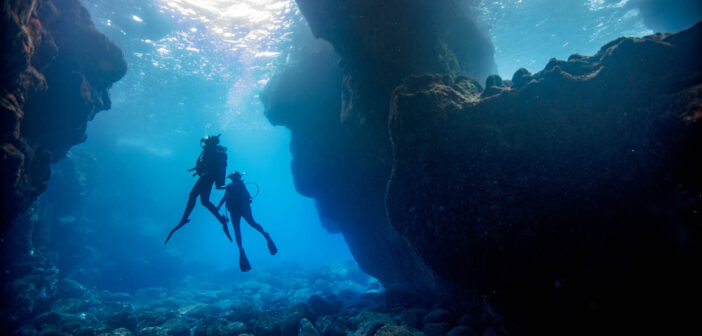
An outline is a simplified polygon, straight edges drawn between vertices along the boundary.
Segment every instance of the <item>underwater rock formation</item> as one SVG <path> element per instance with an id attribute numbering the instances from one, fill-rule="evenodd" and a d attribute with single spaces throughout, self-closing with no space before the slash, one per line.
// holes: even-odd
<path id="1" fill-rule="evenodd" d="M 494 49 L 488 36 L 477 24 L 475 18 L 477 9 L 454 0 L 440 1 L 395 0 L 387 1 L 373 1 L 297 0 L 298 5 L 315 36 L 329 41 L 340 56 L 340 62 L 343 73 L 343 82 L 341 119 L 357 137 L 370 139 L 377 154 L 385 159 L 389 158 L 389 148 L 381 142 L 387 140 L 387 114 L 390 94 L 405 76 L 416 73 L 430 72 L 451 73 L 464 73 L 481 79 L 495 70 Z M 478 1 L 468 1 L 472 6 Z"/>
<path id="2" fill-rule="evenodd" d="M 354 1 L 346 2 L 297 0 L 298 4 L 315 36 L 327 40 L 329 44 L 316 44 L 300 57 L 300 62 L 272 80 L 261 95 L 269 120 L 274 124 L 291 128 L 292 169 L 297 190 L 304 195 L 315 198 L 324 226 L 330 231 L 343 233 L 352 253 L 363 269 L 379 279 L 388 290 L 407 293 L 413 292 L 426 298 L 441 293 L 450 297 L 454 289 L 425 266 L 400 235 L 389 225 L 384 204 L 385 190 L 391 167 L 391 149 L 387 133 L 387 114 L 392 90 L 409 74 L 420 72 L 466 73 L 482 78 L 495 68 L 492 43 L 471 17 L 474 10 L 455 1 L 428 2 L 424 1 Z"/>
<path id="3" fill-rule="evenodd" d="M 0 219 L 0 230 L 4 230 L 8 223 L 28 207 L 45 188 L 49 177 L 49 165 L 63 157 L 71 146 L 84 141 L 87 122 L 93 118 L 97 112 L 111 108 L 108 89 L 126 73 L 126 63 L 119 48 L 96 30 L 87 12 L 77 0 L 54 1 L 48 0 L 3 1 L 0 43 L 3 47 L 0 68 L 2 74 L 0 104 L 1 125 L 0 184 L 2 188 L 0 199 L 3 209 Z"/>
<path id="4" fill-rule="evenodd" d="M 298 191 L 315 199 L 327 227 L 344 233 L 359 264 L 385 284 L 383 276 L 424 269 L 415 259 L 417 255 L 432 271 L 421 271 L 406 287 L 441 291 L 443 280 L 482 293 L 495 300 L 516 333 L 581 333 L 602 331 L 607 325 L 638 330 L 645 326 L 632 326 L 636 317 L 652 321 L 648 326 L 668 326 L 674 315 L 686 322 L 675 326 L 683 329 L 697 310 L 682 309 L 701 297 L 694 270 L 700 259 L 700 228 L 702 208 L 702 179 L 697 158 L 702 140 L 700 102 L 702 98 L 701 25 L 678 34 L 616 39 L 591 58 L 575 54 L 566 61 L 552 60 L 543 71 L 533 74 L 522 68 L 508 81 L 494 75 L 486 78 L 485 88 L 469 76 L 483 78 L 491 68 L 478 58 L 464 57 L 465 63 L 440 63 L 446 56 L 424 57 L 434 44 L 447 46 L 443 55 L 458 54 L 431 23 L 408 29 L 403 20 L 416 9 L 432 4 L 409 2 L 404 10 L 395 8 L 396 2 L 317 2 L 297 0 L 315 35 L 330 42 L 339 55 L 340 74 L 330 61 L 313 61 L 290 71 L 288 80 L 272 80 L 262 97 L 270 121 L 291 128 L 292 167 Z M 410 243 L 411 251 L 403 255 L 383 254 L 381 234 Z M 407 34 L 417 44 L 406 48 Z M 424 8 L 428 19 L 438 12 Z M 451 0 L 434 8 L 450 8 Z M 397 21 L 382 15 L 397 14 Z M 457 42 L 470 45 L 470 37 Z M 455 304 L 468 298 L 455 296 Z"/>
<path id="5" fill-rule="evenodd" d="M 405 236 L 424 261 L 443 278 L 494 296 L 518 332 L 559 331 L 567 334 L 604 330 L 605 325 L 617 328 L 690 327 L 700 309 L 687 309 L 700 300 L 699 274 L 695 269 L 702 259 L 702 164 L 699 158 L 702 142 L 702 23 L 680 33 L 636 38 L 620 38 L 605 45 L 592 57 L 573 55 L 566 61 L 552 59 L 544 70 L 533 75 L 524 70 L 518 71 L 511 82 L 489 77 L 484 91 L 469 78 L 435 74 L 410 76 L 393 93 L 389 125 L 395 160 L 387 191 L 387 210 L 393 227 Z"/>
<path id="6" fill-rule="evenodd" d="M 354 257 L 364 271 L 379 279 L 387 290 L 405 293 L 420 293 L 426 295 L 438 292 L 438 287 L 442 284 L 409 247 L 405 240 L 389 226 L 385 213 L 384 200 L 387 172 L 379 167 L 378 163 L 350 133 L 340 122 L 339 113 L 341 104 L 342 74 L 337 62 L 338 56 L 329 44 L 318 39 L 304 50 L 299 64 L 282 72 L 271 80 L 261 95 L 267 117 L 271 123 L 288 127 L 291 131 L 290 149 L 293 156 L 291 164 L 296 189 L 303 195 L 314 198 L 324 227 L 329 231 L 342 233 Z"/>
<path id="7" fill-rule="evenodd" d="M 665 0 L 632 0 L 625 4 L 627 7 L 637 9 L 645 25 L 656 32 L 674 32 L 688 27 L 698 21 L 702 19 L 702 2 L 695 0 L 678 0 L 673 4 Z"/>

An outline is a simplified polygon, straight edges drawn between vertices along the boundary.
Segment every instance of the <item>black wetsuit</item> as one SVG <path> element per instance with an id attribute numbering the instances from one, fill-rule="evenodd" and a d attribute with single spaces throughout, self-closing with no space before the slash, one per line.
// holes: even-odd
<path id="1" fill-rule="evenodd" d="M 224 196 L 217 207 L 219 208 L 225 200 L 227 209 L 230 213 L 232 222 L 235 232 L 235 238 L 239 249 L 240 255 L 239 261 L 241 270 L 245 272 L 250 270 L 251 266 L 245 254 L 242 244 L 240 225 L 240 219 L 243 217 L 249 225 L 262 234 L 266 240 L 269 252 L 274 256 L 277 252 L 277 248 L 268 233 L 264 231 L 263 227 L 253 219 L 250 204 L 252 199 L 244 183 L 240 178 L 232 177 L 233 182 L 226 186 L 226 191 Z"/>
<path id="2" fill-rule="evenodd" d="M 251 197 L 242 180 L 236 180 L 226 186 L 225 198 L 227 210 L 230 212 L 232 224 L 235 231 L 235 237 L 238 245 L 241 249 L 241 243 L 240 220 L 243 217 L 249 225 L 250 225 L 265 236 L 266 234 L 261 225 L 256 222 L 255 221 L 252 216 L 252 211 L 250 205 L 251 201 Z"/>
<path id="3" fill-rule="evenodd" d="M 189 217 L 195 206 L 197 197 L 199 196 L 201 204 L 207 208 L 218 220 L 223 226 L 225 232 L 230 241 L 231 241 L 226 223 L 226 218 L 219 213 L 214 205 L 210 200 L 210 196 L 213 184 L 220 188 L 224 186 L 224 177 L 226 169 L 226 164 L 227 156 L 224 147 L 216 145 L 211 145 L 204 148 L 197 161 L 194 169 L 199 177 L 191 190 L 187 204 L 183 215 L 178 225 L 171 231 L 166 240 L 166 244 L 174 232 L 189 222 Z"/>
<path id="4" fill-rule="evenodd" d="M 223 147 L 219 146 L 212 148 L 205 148 L 198 159 L 195 168 L 199 178 L 191 190 L 186 208 L 181 221 L 188 219 L 194 207 L 197 196 L 200 196 L 201 204 L 205 206 L 212 214 L 220 220 L 220 216 L 215 206 L 210 200 L 210 196 L 213 184 L 220 188 L 224 186 L 224 173 L 226 170 L 226 155 Z"/>

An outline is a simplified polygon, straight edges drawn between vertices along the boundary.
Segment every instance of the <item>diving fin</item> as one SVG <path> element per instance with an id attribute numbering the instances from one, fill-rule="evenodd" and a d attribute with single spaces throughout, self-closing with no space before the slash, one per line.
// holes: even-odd
<path id="1" fill-rule="evenodd" d="M 231 243 L 233 241 L 231 237 L 228 228 L 228 226 L 225 222 L 222 226 L 225 234 Z"/>
<path id="2" fill-rule="evenodd" d="M 171 237 L 174 233 L 176 231 L 180 228 L 186 224 L 191 220 L 187 219 L 184 219 L 179 222 L 179 223 L 169 234 L 164 244 L 165 245 L 167 244 Z"/>
<path id="3" fill-rule="evenodd" d="M 251 270 L 251 266 L 249 262 L 243 249 L 240 249 L 240 258 L 239 262 L 241 271 L 244 272 Z"/>
<path id="4" fill-rule="evenodd" d="M 267 246 L 269 251 L 271 255 L 273 255 L 277 254 L 278 251 L 276 246 L 268 233 L 265 233 L 264 236 L 267 242 Z"/>

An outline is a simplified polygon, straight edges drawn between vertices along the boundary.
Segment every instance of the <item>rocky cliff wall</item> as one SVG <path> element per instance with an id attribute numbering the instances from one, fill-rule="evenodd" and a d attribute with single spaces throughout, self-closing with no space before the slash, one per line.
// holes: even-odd
<path id="1" fill-rule="evenodd" d="M 41 0 L 19 1 L 8 0 L 2 2 L 2 9 L 0 43 L 3 47 L 2 51 L 0 91 L 0 138 L 0 203 L 3 207 L 0 223 L 0 228 L 3 232 L 8 223 L 28 207 L 45 188 L 49 177 L 50 163 L 62 158 L 70 147 L 84 141 L 87 123 L 97 112 L 111 108 L 108 89 L 126 73 L 126 63 L 120 49 L 95 29 L 87 11 L 75 0 Z"/>
<path id="2" fill-rule="evenodd" d="M 574 55 L 566 61 L 552 60 L 543 71 L 533 75 L 521 68 L 509 81 L 491 75 L 483 85 L 468 76 L 482 76 L 470 67 L 475 58 L 464 58 L 466 66 L 441 66 L 442 56 L 428 60 L 422 52 L 445 41 L 440 31 L 418 22 L 413 31 L 402 24 L 414 9 L 432 5 L 425 1 L 394 12 L 392 2 L 297 1 L 315 35 L 329 41 L 339 55 L 340 72 L 319 82 L 320 86 L 301 85 L 303 93 L 284 90 L 301 82 L 268 87 L 286 109 L 269 109 L 268 116 L 274 122 L 292 128 L 293 171 L 299 191 L 318 200 L 321 215 L 333 219 L 329 227 L 344 233 L 361 265 L 382 280 L 382 270 L 392 275 L 415 269 L 403 263 L 418 256 L 430 269 L 435 284 L 447 281 L 464 288 L 475 289 L 495 300 L 516 334 L 572 334 L 638 331 L 667 327 L 680 331 L 693 324 L 695 311 L 683 308 L 701 298 L 693 266 L 700 262 L 700 168 L 695 159 L 700 148 L 701 26 L 673 35 L 654 35 L 641 39 L 623 38 L 607 44 L 593 57 Z M 397 234 L 412 247 L 404 256 L 375 254 L 386 243 L 367 232 Z M 328 71 L 318 63 L 310 65 L 297 75 Z M 403 48 L 404 34 L 412 35 L 417 46 Z M 452 6 L 450 0 L 425 11 L 430 18 L 442 6 Z M 380 13 L 397 15 L 400 19 L 382 22 Z M 329 102 L 323 106 L 309 107 L 306 99 Z M 350 240 L 350 231 L 364 232 Z M 440 291 L 442 285 L 423 288 Z M 471 36 L 481 45 L 479 34 Z M 471 45 L 471 39 L 456 42 Z"/>
<path id="3" fill-rule="evenodd" d="M 274 125 L 283 125 L 291 130 L 291 167 L 296 188 L 301 194 L 315 199 L 322 224 L 328 231 L 343 234 L 354 257 L 362 269 L 380 280 L 389 292 L 403 293 L 396 298 L 417 292 L 420 298 L 428 299 L 430 294 L 441 292 L 439 288 L 443 284 L 412 251 L 404 239 L 392 229 L 387 221 L 384 204 L 384 187 L 388 173 L 364 151 L 362 146 L 340 122 L 339 112 L 341 107 L 342 72 L 338 64 L 338 55 L 328 43 L 318 39 L 304 50 L 297 65 L 287 69 L 271 80 L 261 95 L 267 117 Z"/>
<path id="4" fill-rule="evenodd" d="M 495 70 L 494 49 L 488 36 L 475 20 L 475 7 L 463 5 L 462 0 L 435 1 L 403 0 L 375 1 L 297 0 L 298 5 L 315 36 L 329 41 L 340 56 L 340 63 L 343 75 L 341 120 L 356 136 L 371 141 L 376 155 L 385 159 L 389 158 L 389 146 L 382 146 L 384 140 L 387 145 L 387 115 L 390 93 L 409 74 L 426 72 L 463 73 L 482 79 Z M 475 5 L 479 2 L 471 0 L 466 3 Z"/>
<path id="5" fill-rule="evenodd" d="M 622 38 L 608 43 L 593 57 L 573 55 L 566 61 L 552 59 L 543 71 L 533 75 L 520 69 L 509 82 L 491 76 L 484 91 L 467 78 L 438 75 L 410 76 L 393 94 L 389 125 L 395 160 L 387 191 L 387 208 L 392 226 L 404 236 L 427 264 L 441 276 L 495 297 L 519 331 L 573 334 L 617 330 L 641 330 L 655 328 L 692 327 L 697 309 L 688 309 L 700 299 L 699 276 L 694 268 L 702 259 L 702 190 L 699 153 L 702 148 L 702 23 L 673 35 L 656 34 L 643 38 Z M 636 324 L 641 319 L 651 321 L 645 328 Z"/>
<path id="6" fill-rule="evenodd" d="M 473 19 L 471 8 L 456 1 L 427 2 L 423 1 L 368 1 L 364 2 L 316 1 L 298 0 L 298 4 L 314 35 L 330 43 L 316 42 L 298 57 L 299 62 L 271 81 L 261 95 L 270 122 L 291 128 L 292 169 L 298 191 L 315 199 L 324 226 L 331 231 L 342 233 L 359 265 L 367 272 L 381 280 L 387 290 L 417 294 L 421 297 L 434 299 L 438 293 L 450 298 L 455 288 L 435 275 L 409 247 L 406 241 L 389 224 L 384 204 L 385 190 L 391 168 L 391 149 L 387 131 L 387 116 L 392 90 L 409 74 L 420 72 L 467 73 L 482 78 L 495 69 L 491 42 Z"/>

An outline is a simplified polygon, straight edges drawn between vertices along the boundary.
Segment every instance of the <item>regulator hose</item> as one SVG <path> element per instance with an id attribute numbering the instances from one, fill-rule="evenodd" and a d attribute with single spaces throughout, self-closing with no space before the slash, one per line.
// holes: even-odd
<path id="1" fill-rule="evenodd" d="M 258 184 L 253 182 L 248 182 L 244 184 L 247 185 L 254 185 L 256 187 L 256 191 L 254 195 L 251 197 L 252 199 L 256 198 L 259 194 L 260 190 L 260 188 Z"/>

